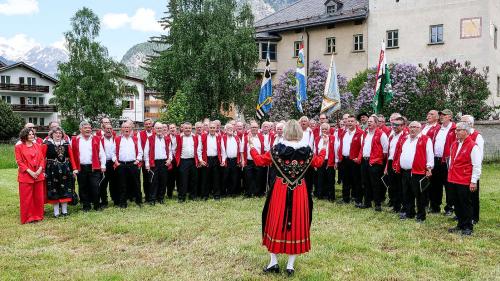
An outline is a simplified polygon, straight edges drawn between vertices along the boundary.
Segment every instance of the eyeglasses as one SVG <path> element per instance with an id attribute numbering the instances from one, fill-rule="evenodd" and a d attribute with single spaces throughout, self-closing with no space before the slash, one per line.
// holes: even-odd
<path id="1" fill-rule="evenodd" d="M 397 127 L 402 126 L 402 124 L 392 123 L 391 124 L 392 127 Z"/>

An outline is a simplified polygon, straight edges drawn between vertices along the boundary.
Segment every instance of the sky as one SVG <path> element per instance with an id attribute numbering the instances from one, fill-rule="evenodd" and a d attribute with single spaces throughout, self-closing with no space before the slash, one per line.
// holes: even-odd
<path id="1" fill-rule="evenodd" d="M 101 19 L 101 31 L 98 39 L 108 50 L 110 56 L 117 60 L 121 60 L 126 51 L 135 44 L 147 41 L 150 37 L 164 33 L 158 21 L 164 14 L 168 0 L 41 0 L 0 0 L 0 47 L 6 52 L 13 56 L 24 53 L 36 46 L 52 46 L 63 48 L 64 43 L 63 33 L 71 29 L 70 22 L 71 17 L 82 7 L 89 7 Z"/>

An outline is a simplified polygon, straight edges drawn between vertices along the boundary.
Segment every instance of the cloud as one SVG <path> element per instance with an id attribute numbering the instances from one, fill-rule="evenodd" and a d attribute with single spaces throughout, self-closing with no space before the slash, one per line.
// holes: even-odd
<path id="1" fill-rule="evenodd" d="M 25 34 L 17 34 L 9 38 L 0 37 L 0 55 L 10 60 L 19 60 L 25 54 L 30 50 L 35 47 L 42 47 L 34 38 L 29 37 Z"/>
<path id="2" fill-rule="evenodd" d="M 36 0 L 8 0 L 0 2 L 0 14 L 7 15 L 7 16 L 16 15 L 30 15 L 38 12 L 39 10 L 38 5 L 38 1 Z"/>
<path id="3" fill-rule="evenodd" d="M 156 14 L 154 10 L 146 8 L 140 8 L 136 10 L 135 15 L 130 16 L 124 13 L 109 13 L 104 15 L 102 20 L 105 28 L 112 29 L 118 29 L 127 26 L 133 30 L 144 32 L 161 32 L 163 29 L 160 24 L 156 18 Z"/>
<path id="4" fill-rule="evenodd" d="M 66 38 L 62 37 L 57 41 L 53 42 L 50 46 L 51 46 L 55 48 L 63 50 L 67 52 Z"/>

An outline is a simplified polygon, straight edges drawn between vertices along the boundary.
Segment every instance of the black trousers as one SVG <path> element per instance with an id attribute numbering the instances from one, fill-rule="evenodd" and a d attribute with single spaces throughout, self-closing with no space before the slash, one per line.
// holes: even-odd
<path id="1" fill-rule="evenodd" d="M 155 200 L 154 199 L 151 195 L 151 175 L 147 170 L 145 166 L 144 162 L 142 162 L 142 181 L 144 197 L 146 202 L 150 202 Z"/>
<path id="2" fill-rule="evenodd" d="M 316 179 L 316 172 L 313 168 L 309 168 L 306 172 L 304 178 L 306 182 L 306 185 L 308 193 L 311 194 L 313 193 L 315 183 Z"/>
<path id="3" fill-rule="evenodd" d="M 458 219 L 457 227 L 461 229 L 468 229 L 473 230 L 473 225 L 472 221 L 473 219 L 473 206 L 472 202 L 473 192 L 471 192 L 468 185 L 463 185 L 452 183 L 450 186 L 450 194 L 455 204 L 455 213 Z"/>
<path id="4" fill-rule="evenodd" d="M 352 160 L 345 157 L 340 163 L 340 165 L 344 172 L 342 183 L 342 193 L 343 201 L 348 203 L 352 199 L 357 203 L 362 203 L 362 199 L 363 195 L 362 196 L 361 181 L 361 168 L 359 164 L 357 164 Z"/>
<path id="5" fill-rule="evenodd" d="M 114 162 L 109 159 L 106 163 L 106 171 L 104 175 L 104 179 L 102 179 L 101 184 L 99 188 L 99 193 L 100 201 L 101 205 L 108 205 L 108 185 L 109 187 L 109 192 L 112 200 L 115 205 L 119 205 L 118 194 L 118 185 L 117 181 L 116 172 L 114 168 Z"/>
<path id="6" fill-rule="evenodd" d="M 417 219 L 426 220 L 425 199 L 424 194 L 420 190 L 420 181 L 425 175 L 420 175 L 412 174 L 410 170 L 405 170 L 401 169 L 402 183 L 402 188 L 404 200 L 403 204 L 406 212 L 406 216 L 410 218 L 415 217 L 415 200 L 417 209 L 416 216 Z"/>
<path id="7" fill-rule="evenodd" d="M 476 223 L 477 222 L 479 221 L 480 205 L 480 197 L 479 193 L 480 189 L 480 182 L 478 179 L 477 184 L 477 186 L 476 191 L 472 193 L 472 197 L 473 213 L 473 219 Z"/>
<path id="8" fill-rule="evenodd" d="M 237 158 L 227 158 L 226 161 L 226 167 L 224 167 L 223 176 L 223 181 L 222 188 L 225 189 L 227 195 L 231 196 L 236 195 L 239 193 L 239 187 L 240 183 L 239 176 L 239 172 L 240 170 L 237 164 Z"/>
<path id="9" fill-rule="evenodd" d="M 186 200 L 186 196 L 188 192 L 192 192 L 196 190 L 198 183 L 198 170 L 196 166 L 195 158 L 190 158 L 188 159 L 181 159 L 179 165 L 179 177 L 180 181 L 178 187 L 178 196 L 179 200 L 184 201 Z"/>
<path id="10" fill-rule="evenodd" d="M 174 158 L 172 161 L 172 167 L 169 171 L 168 169 L 167 188 L 167 196 L 168 198 L 172 198 L 176 185 L 179 185 L 180 181 L 179 179 L 178 168 L 178 164 Z"/>
<path id="11" fill-rule="evenodd" d="M 246 186 L 245 195 L 248 196 L 261 196 L 261 188 L 265 180 L 265 174 L 264 176 L 261 167 L 256 167 L 253 160 L 247 160 L 247 164 L 244 168 L 245 182 L 245 188 Z"/>
<path id="12" fill-rule="evenodd" d="M 428 198 L 430 205 L 430 209 L 434 212 L 440 212 L 443 196 L 443 187 L 446 192 L 446 205 L 444 208 L 445 211 L 453 211 L 453 205 L 449 191 L 447 180 L 448 174 L 448 168 L 446 163 L 442 162 L 442 158 L 434 157 L 434 167 L 432 171 L 431 184 L 427 192 Z M 429 205 L 426 201 L 426 206 Z"/>
<path id="13" fill-rule="evenodd" d="M 329 167 L 326 159 L 322 166 L 316 170 L 317 178 L 317 183 L 315 187 L 315 196 L 319 199 L 324 199 L 335 200 L 335 170 L 333 167 Z"/>
<path id="14" fill-rule="evenodd" d="M 375 206 L 381 206 L 384 191 L 381 187 L 381 179 L 383 172 L 383 167 L 381 164 L 377 164 L 369 165 L 369 159 L 363 159 L 361 163 L 361 175 L 362 183 L 364 191 L 364 205 L 372 207 L 372 202 L 374 200 Z"/>
<path id="15" fill-rule="evenodd" d="M 388 166 L 387 170 L 388 174 L 388 180 L 387 184 L 389 184 L 388 192 L 389 200 L 395 211 L 400 211 L 404 212 L 404 210 L 401 210 L 403 200 L 402 196 L 401 179 L 401 175 L 400 173 L 396 173 L 392 167 L 393 162 L 394 161 L 390 160 L 388 162 Z"/>
<path id="16" fill-rule="evenodd" d="M 341 165 L 340 165 L 337 167 L 338 171 L 337 183 L 340 184 L 342 183 L 344 176 L 344 167 Z"/>
<path id="17" fill-rule="evenodd" d="M 151 193 L 150 202 L 159 202 L 163 201 L 165 197 L 168 178 L 168 168 L 166 165 L 166 159 L 155 160 L 155 166 L 152 170 L 154 174 L 150 174 L 149 178 L 151 179 L 150 191 Z"/>
<path id="18" fill-rule="evenodd" d="M 120 197 L 119 201 L 121 207 L 127 207 L 127 199 L 135 200 L 137 204 L 142 204 L 142 196 L 140 186 L 140 168 L 131 162 L 120 162 L 120 164 L 117 168 L 117 173 L 119 180 L 119 189 Z M 130 199 L 126 197 L 131 196 Z"/>
<path id="19" fill-rule="evenodd" d="M 97 210 L 100 206 L 99 189 L 99 182 L 102 177 L 101 170 L 92 170 L 92 165 L 80 165 L 81 168 L 77 176 L 78 185 L 79 187 L 79 193 L 80 201 L 84 210 L 90 210 L 92 206 Z"/>
<path id="20" fill-rule="evenodd" d="M 200 195 L 203 199 L 207 199 L 211 192 L 215 198 L 220 198 L 221 194 L 220 182 L 221 176 L 221 169 L 220 162 L 217 156 L 212 157 L 207 157 L 207 162 L 208 166 L 203 168 L 203 173 L 201 191 Z"/>

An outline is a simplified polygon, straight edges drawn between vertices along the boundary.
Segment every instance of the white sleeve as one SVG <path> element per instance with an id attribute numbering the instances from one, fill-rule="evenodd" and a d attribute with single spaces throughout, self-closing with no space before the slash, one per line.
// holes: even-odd
<path id="1" fill-rule="evenodd" d="M 116 162 L 117 158 L 116 151 L 116 143 L 114 138 L 113 137 L 112 147 L 111 145 L 112 149 L 112 153 L 111 151 L 112 157 L 112 161 L 115 162 Z"/>
<path id="2" fill-rule="evenodd" d="M 143 159 L 143 150 L 141 144 L 140 145 L 140 140 L 138 140 L 137 149 L 138 149 L 137 158 L 136 160 L 138 161 L 142 161 Z"/>
<path id="3" fill-rule="evenodd" d="M 145 164 L 145 165 L 148 169 L 150 167 L 149 158 L 149 151 L 150 153 L 149 144 L 149 137 L 146 141 L 144 149 L 143 157 Z"/>
<path id="4" fill-rule="evenodd" d="M 202 149 L 203 145 L 201 141 L 201 138 L 198 139 L 198 144 L 199 144 L 197 148 L 197 150 L 198 160 L 201 161 L 203 160 L 202 155 Z"/>
<path id="5" fill-rule="evenodd" d="M 473 167 L 471 181 L 471 183 L 476 183 L 479 179 L 481 174 L 482 164 L 482 154 L 478 145 L 475 145 L 472 150 L 471 153 L 471 160 Z"/>
<path id="6" fill-rule="evenodd" d="M 99 152 L 99 156 L 101 167 L 101 169 L 105 169 L 106 167 L 106 156 L 103 145 L 102 145 L 101 141 L 99 141 L 99 145 L 100 147 Z"/>
<path id="7" fill-rule="evenodd" d="M 383 153 L 386 154 L 388 153 L 389 143 L 387 135 L 384 132 L 381 137 L 381 144 L 383 149 Z"/>
<path id="8" fill-rule="evenodd" d="M 221 138 L 221 151 L 222 161 L 226 161 L 227 158 L 226 151 L 224 144 L 224 142 Z M 239 153 L 238 151 L 237 153 Z"/>
<path id="9" fill-rule="evenodd" d="M 479 148 L 479 150 L 481 154 L 481 160 L 483 159 L 484 155 L 484 139 L 481 134 L 479 134 L 476 139 L 476 143 Z"/>
<path id="10" fill-rule="evenodd" d="M 427 141 L 426 148 L 426 154 L 427 162 L 426 167 L 433 169 L 434 167 L 434 158 L 433 145 L 431 140 L 430 137 Z"/>
<path id="11" fill-rule="evenodd" d="M 337 136 L 335 142 L 335 149 L 334 153 L 335 157 L 335 163 L 338 163 L 340 160 L 339 154 L 343 153 L 340 151 L 339 153 L 340 143 L 341 139 Z"/>

